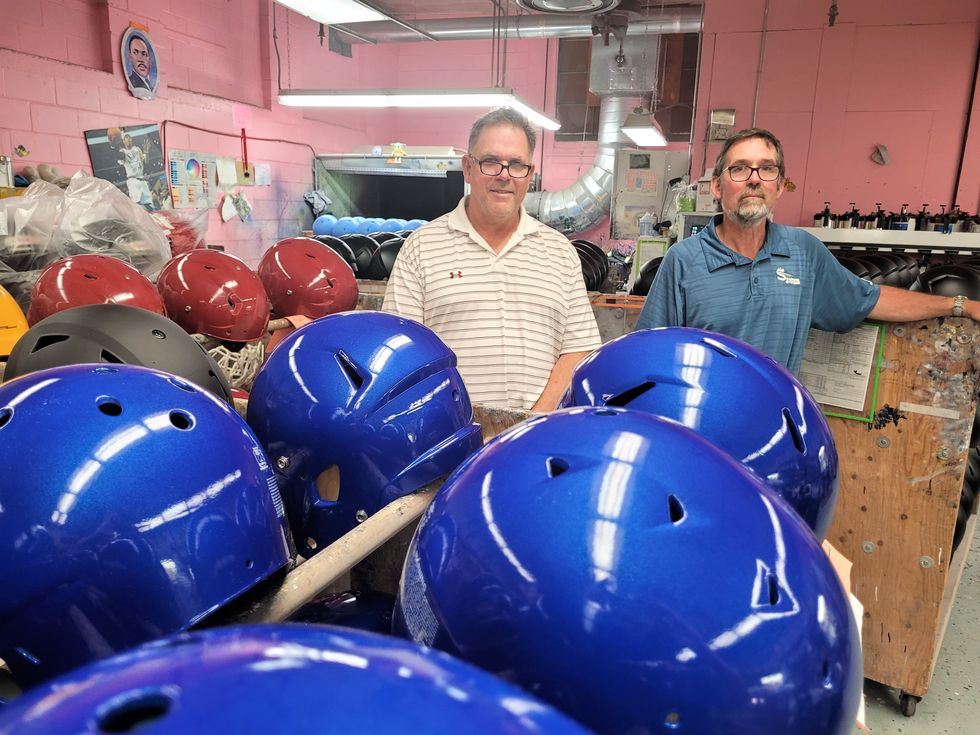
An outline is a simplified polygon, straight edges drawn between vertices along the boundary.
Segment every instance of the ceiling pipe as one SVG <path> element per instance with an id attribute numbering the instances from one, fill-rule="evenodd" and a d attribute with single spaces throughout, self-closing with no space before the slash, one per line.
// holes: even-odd
<path id="1" fill-rule="evenodd" d="M 510 17 L 507 32 L 508 40 L 521 39 L 591 37 L 594 16 L 534 15 L 524 14 Z M 445 19 L 414 20 L 413 26 L 440 41 L 456 41 L 490 39 L 493 34 L 493 18 L 455 18 Z M 697 6 L 675 7 L 659 16 L 630 20 L 627 35 L 683 33 L 701 32 L 701 8 Z M 396 43 L 417 42 L 425 40 L 416 33 L 385 21 L 375 21 L 352 24 L 357 33 L 379 43 Z"/>
<path id="2" fill-rule="evenodd" d="M 562 190 L 527 193 L 524 202 L 525 210 L 537 220 L 567 235 L 582 232 L 598 223 L 609 214 L 614 173 L 616 152 L 623 147 L 633 147 L 632 143 L 620 130 L 623 120 L 636 107 L 649 106 L 649 94 L 645 95 L 630 92 L 623 95 L 607 94 L 601 98 L 599 114 L 598 146 L 593 163 L 589 170 L 571 185 Z"/>

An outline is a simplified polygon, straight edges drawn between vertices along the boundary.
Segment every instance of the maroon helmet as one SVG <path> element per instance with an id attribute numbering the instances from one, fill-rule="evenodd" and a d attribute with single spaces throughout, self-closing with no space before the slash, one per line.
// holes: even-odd
<path id="1" fill-rule="evenodd" d="M 157 281 L 157 287 L 163 299 L 167 315 L 191 334 L 203 334 L 223 341 L 246 342 L 260 339 L 265 333 L 269 318 L 269 299 L 257 274 L 238 258 L 220 251 L 205 249 L 196 249 L 171 259 L 162 269 Z"/>
<path id="2" fill-rule="evenodd" d="M 313 239 L 297 237 L 281 240 L 266 251 L 258 267 L 258 274 L 270 298 L 273 313 L 277 317 L 302 315 L 314 319 L 338 312 L 353 310 L 358 302 L 358 287 L 353 271 L 343 258 L 326 245 Z"/>
<path id="3" fill-rule="evenodd" d="M 64 258 L 53 263 L 43 270 L 32 289 L 27 319 L 32 326 L 46 317 L 69 308 L 85 305 L 111 303 L 141 308 L 164 315 L 164 306 L 160 296 L 150 281 L 133 266 L 118 258 L 99 254 L 81 254 Z"/>

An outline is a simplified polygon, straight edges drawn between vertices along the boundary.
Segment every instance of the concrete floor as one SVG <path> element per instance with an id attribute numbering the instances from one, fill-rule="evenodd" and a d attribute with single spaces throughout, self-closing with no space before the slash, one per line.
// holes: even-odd
<path id="1" fill-rule="evenodd" d="M 929 691 L 917 705 L 916 712 L 912 717 L 904 717 L 899 710 L 898 691 L 874 682 L 865 680 L 867 723 L 873 735 L 940 735 L 947 734 L 964 735 L 980 732 L 980 534 L 976 534 L 968 556 Z"/>

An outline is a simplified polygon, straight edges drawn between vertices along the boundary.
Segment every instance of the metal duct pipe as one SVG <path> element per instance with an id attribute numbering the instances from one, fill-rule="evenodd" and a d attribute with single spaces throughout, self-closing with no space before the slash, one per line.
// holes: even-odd
<path id="1" fill-rule="evenodd" d="M 613 182 L 616 151 L 633 143 L 620 130 L 623 120 L 636 107 L 649 107 L 649 97 L 630 92 L 628 97 L 612 94 L 603 96 L 600 103 L 597 153 L 590 169 L 573 184 L 562 190 L 529 193 L 523 202 L 528 213 L 543 223 L 567 235 L 583 231 L 594 225 L 609 214 Z"/>
<path id="2" fill-rule="evenodd" d="M 507 39 L 521 39 L 563 37 L 592 37 L 592 16 L 538 15 L 519 15 L 508 18 Z M 440 40 L 452 41 L 490 39 L 493 35 L 493 18 L 456 18 L 452 19 L 433 19 L 412 21 L 413 25 Z M 701 32 L 701 9 L 697 7 L 678 7 L 660 16 L 629 21 L 627 35 L 680 33 Z M 357 34 L 378 43 L 397 43 L 423 41 L 428 39 L 411 30 L 397 26 L 387 21 L 356 23 L 352 28 Z M 348 36 L 352 43 L 362 42 L 357 37 Z M 343 27 L 337 26 L 337 30 L 343 31 Z"/>

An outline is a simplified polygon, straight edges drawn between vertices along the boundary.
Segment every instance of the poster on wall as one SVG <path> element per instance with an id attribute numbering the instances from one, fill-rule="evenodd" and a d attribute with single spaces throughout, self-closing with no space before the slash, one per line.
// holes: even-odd
<path id="1" fill-rule="evenodd" d="M 216 155 L 192 151 L 171 149 L 168 154 L 168 167 L 169 183 L 174 209 L 203 209 L 216 206 L 218 198 Z"/>
<path id="2" fill-rule="evenodd" d="M 159 125 L 155 124 L 138 125 L 85 131 L 85 136 L 93 169 L 93 175 L 111 182 L 136 202 L 148 210 L 153 211 L 171 207 L 170 192 L 164 170 Z"/>
<path id="3" fill-rule="evenodd" d="M 121 49 L 121 55 L 123 70 L 130 91 L 137 98 L 150 100 L 155 98 L 159 79 L 159 71 L 156 53 L 146 27 L 138 24 L 131 24 L 123 35 Z"/>

